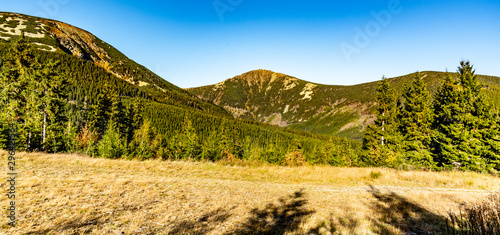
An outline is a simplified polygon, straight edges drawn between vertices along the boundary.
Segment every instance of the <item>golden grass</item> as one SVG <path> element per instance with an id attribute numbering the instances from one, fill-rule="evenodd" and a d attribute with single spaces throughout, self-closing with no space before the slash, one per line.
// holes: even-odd
<path id="1" fill-rule="evenodd" d="M 500 190 L 500 178 L 471 172 L 433 172 L 403 171 L 381 168 L 341 168 L 326 166 L 282 167 L 264 164 L 248 166 L 235 166 L 219 163 L 182 161 L 178 162 L 153 160 L 140 162 L 136 161 L 97 159 L 84 156 L 59 154 L 17 153 L 18 174 L 17 185 L 18 223 L 15 228 L 9 228 L 6 216 L 1 218 L 0 233 L 13 234 L 121 234 L 167 234 L 172 233 L 211 234 L 263 232 L 283 232 L 292 234 L 337 232 L 343 234 L 400 234 L 425 232 L 438 234 L 446 224 L 447 211 L 456 211 L 460 204 L 484 198 L 489 192 Z M 0 198 L 1 214 L 6 215 L 8 200 L 5 193 Z M 3 190 L 7 188 L 7 180 L 1 180 L 0 186 Z M 5 166 L 7 152 L 0 152 Z M 6 176 L 5 167 L 1 167 L 0 174 Z"/>

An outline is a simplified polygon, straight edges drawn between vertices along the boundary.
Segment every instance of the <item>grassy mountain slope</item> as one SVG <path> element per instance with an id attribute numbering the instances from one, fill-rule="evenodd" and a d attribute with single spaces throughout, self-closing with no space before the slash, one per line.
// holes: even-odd
<path id="1" fill-rule="evenodd" d="M 292 129 L 359 139 L 364 128 L 374 120 L 374 110 L 377 82 L 373 82 L 350 86 L 323 85 L 309 82 L 287 75 L 266 70 L 255 70 L 235 77 L 214 85 L 186 89 L 201 98 L 222 106 L 236 117 L 264 122 L 281 126 L 286 126 Z M 500 78 L 489 76 L 479 76 L 480 81 L 484 84 L 488 95 L 498 103 L 500 94 Z M 440 72 L 425 71 L 423 77 L 431 93 L 435 91 L 441 82 L 441 78 L 447 74 Z M 391 84 L 400 92 L 406 83 L 412 79 L 415 74 L 411 74 L 390 79 Z"/>

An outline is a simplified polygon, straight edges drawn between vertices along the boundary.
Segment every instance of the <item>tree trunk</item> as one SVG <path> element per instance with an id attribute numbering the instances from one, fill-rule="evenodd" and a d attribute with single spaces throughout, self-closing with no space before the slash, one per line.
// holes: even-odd
<path id="1" fill-rule="evenodd" d="M 382 133 L 381 140 L 381 145 L 384 146 L 384 136 Z M 382 132 L 386 131 L 385 130 L 385 126 L 384 128 L 385 121 L 382 121 Z"/>
<path id="2" fill-rule="evenodd" d="M 45 150 L 46 134 L 46 128 L 47 118 L 47 114 L 45 110 L 44 112 L 43 121 L 42 138 L 42 146 L 43 150 Z"/>
<path id="3" fill-rule="evenodd" d="M 30 147 L 31 144 L 31 133 L 32 135 L 31 130 L 29 130 L 28 134 L 27 149 L 29 152 L 30 150 L 31 145 Z"/>

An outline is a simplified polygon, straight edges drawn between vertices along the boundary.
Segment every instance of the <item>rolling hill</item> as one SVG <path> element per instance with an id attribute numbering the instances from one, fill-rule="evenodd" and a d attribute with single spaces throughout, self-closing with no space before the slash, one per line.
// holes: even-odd
<path id="1" fill-rule="evenodd" d="M 321 134 L 326 134 L 357 139 L 362 138 L 362 132 L 366 126 L 375 120 L 374 111 L 377 83 L 373 82 L 350 86 L 323 85 L 306 81 L 287 75 L 266 70 L 254 70 L 213 85 L 186 89 L 204 100 L 211 101 L 223 107 L 235 117 L 258 121 L 298 130 Z M 479 79 L 485 86 L 484 88 L 489 96 L 499 103 L 500 77 L 484 76 L 480 75 Z M 430 91 L 435 92 L 446 73 L 441 72 L 425 71 L 423 77 Z M 406 75 L 389 79 L 392 85 L 400 92 L 406 83 L 412 79 L 414 74 Z"/>

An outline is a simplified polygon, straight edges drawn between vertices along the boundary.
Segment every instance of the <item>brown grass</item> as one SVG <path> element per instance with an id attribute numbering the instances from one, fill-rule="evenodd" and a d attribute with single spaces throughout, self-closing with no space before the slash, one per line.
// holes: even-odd
<path id="1" fill-rule="evenodd" d="M 97 159 L 84 156 L 57 154 L 17 153 L 18 175 L 17 184 L 18 224 L 14 229 L 7 226 L 7 216 L 1 218 L 0 233 L 13 234 L 122 234 L 250 234 L 254 233 L 271 234 L 324 234 L 335 231 L 341 234 L 376 234 L 441 233 L 447 225 L 447 212 L 456 212 L 460 204 L 485 198 L 490 192 L 500 190 L 500 178 L 471 172 L 438 172 L 400 171 L 382 168 L 341 168 L 325 166 L 282 167 L 263 164 L 238 164 L 199 162 L 177 162 L 153 160 L 140 162 L 136 161 Z M 5 194 L 0 194 L 1 215 L 6 215 L 8 200 Z M 7 180 L 1 180 L 0 188 L 7 189 Z M 6 166 L 7 153 L 0 152 Z M 6 167 L 1 167 L 0 174 L 6 176 Z"/>
<path id="2" fill-rule="evenodd" d="M 466 205 L 462 208 L 458 214 L 450 213 L 450 220 L 453 225 L 461 230 L 463 232 L 460 234 L 487 234 L 496 235 L 500 234 L 500 193 L 489 196 L 484 200 Z"/>

